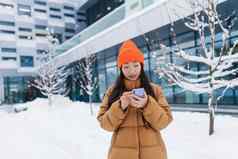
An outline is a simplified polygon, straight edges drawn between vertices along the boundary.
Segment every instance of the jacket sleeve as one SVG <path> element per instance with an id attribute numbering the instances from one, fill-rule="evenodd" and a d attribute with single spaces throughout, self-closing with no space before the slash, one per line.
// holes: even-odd
<path id="1" fill-rule="evenodd" d="M 110 87 L 106 92 L 103 99 L 101 104 L 100 107 L 99 111 L 97 115 L 97 120 L 99 121 L 101 128 L 103 128 L 105 130 L 112 132 L 112 131 L 116 131 L 119 127 L 126 115 L 128 111 L 123 111 L 120 105 L 120 100 L 118 100 L 113 103 L 112 104 L 110 108 L 108 110 L 109 104 L 108 106 L 108 101 L 112 88 Z"/>
<path id="2" fill-rule="evenodd" d="M 156 130 L 158 131 L 168 126 L 168 125 L 173 119 L 169 104 L 168 103 L 165 97 L 162 92 L 162 89 L 158 86 L 156 86 L 156 90 L 155 95 L 157 96 L 157 100 L 151 96 L 148 96 L 148 102 L 146 106 L 142 109 L 143 115 L 146 121 L 149 122 L 150 126 Z"/>

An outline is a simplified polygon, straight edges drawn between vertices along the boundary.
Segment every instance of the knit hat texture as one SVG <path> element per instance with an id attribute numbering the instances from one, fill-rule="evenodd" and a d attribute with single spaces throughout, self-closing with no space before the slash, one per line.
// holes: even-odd
<path id="1" fill-rule="evenodd" d="M 117 64 L 120 69 L 124 63 L 125 64 L 131 62 L 139 62 L 144 65 L 144 56 L 143 54 L 137 46 L 132 40 L 129 40 L 125 41 L 122 45 L 119 50 L 119 54 L 117 60 Z"/>

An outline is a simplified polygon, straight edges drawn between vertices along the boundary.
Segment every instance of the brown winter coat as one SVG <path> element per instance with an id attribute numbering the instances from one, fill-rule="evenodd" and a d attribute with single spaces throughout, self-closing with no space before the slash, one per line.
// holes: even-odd
<path id="1" fill-rule="evenodd" d="M 123 111 L 118 100 L 112 103 L 111 107 L 107 111 L 109 97 L 111 94 L 113 87 L 109 88 L 106 93 L 103 100 L 98 113 L 97 118 L 102 128 L 108 131 L 113 132 L 110 148 L 108 154 L 108 159 L 167 159 L 167 153 L 165 145 L 163 140 L 161 136 L 160 130 L 164 128 L 171 122 L 173 118 L 171 113 L 170 108 L 163 94 L 161 89 L 158 85 L 151 83 L 153 89 L 156 97 L 156 100 L 152 96 L 148 96 L 148 102 L 143 109 L 129 106 L 127 110 Z M 127 89 L 131 89 L 140 87 L 140 81 L 131 81 L 125 80 L 124 82 Z"/>

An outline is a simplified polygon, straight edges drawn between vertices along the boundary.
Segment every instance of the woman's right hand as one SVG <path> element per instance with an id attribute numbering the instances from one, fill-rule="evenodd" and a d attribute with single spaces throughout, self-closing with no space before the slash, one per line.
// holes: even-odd
<path id="1" fill-rule="evenodd" d="M 130 102 L 130 95 L 133 93 L 130 91 L 126 92 L 124 92 L 120 98 L 121 104 L 122 109 L 124 110 L 129 106 Z"/>

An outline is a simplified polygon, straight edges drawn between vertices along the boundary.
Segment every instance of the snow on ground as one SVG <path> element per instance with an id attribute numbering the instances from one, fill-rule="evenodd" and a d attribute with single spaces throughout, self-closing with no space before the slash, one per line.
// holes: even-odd
<path id="1" fill-rule="evenodd" d="M 58 98 L 53 107 L 49 108 L 45 99 L 36 99 L 35 101 L 23 104 L 29 107 L 28 111 L 23 111 L 19 113 L 7 113 L 0 110 L 0 157 L 4 159 L 90 159 L 95 158 L 100 159 L 106 159 L 107 152 L 110 144 L 111 133 L 105 131 L 100 128 L 96 118 L 96 114 L 98 110 L 98 104 L 94 104 L 94 116 L 90 116 L 89 104 L 81 102 L 72 102 L 64 98 Z M 214 136 L 208 136 L 208 118 L 207 114 L 183 112 L 173 112 L 174 120 L 167 128 L 161 131 L 167 146 L 169 159 L 222 159 L 226 158 L 233 159 L 237 159 L 236 149 L 238 146 L 238 118 L 226 115 L 217 115 L 215 120 L 216 130 Z"/>

